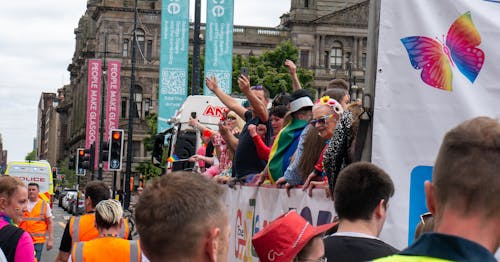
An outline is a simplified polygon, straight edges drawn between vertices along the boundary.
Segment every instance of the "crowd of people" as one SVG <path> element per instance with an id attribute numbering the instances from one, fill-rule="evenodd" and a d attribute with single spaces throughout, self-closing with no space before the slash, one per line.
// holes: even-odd
<path id="1" fill-rule="evenodd" d="M 294 61 L 286 60 L 285 65 L 289 70 L 293 83 L 293 90 L 292 94 L 280 93 L 271 102 L 268 90 L 261 85 L 251 86 L 247 75 L 239 75 L 238 82 L 240 89 L 247 99 L 248 105 L 242 104 L 221 89 L 215 77 L 206 78 L 206 85 L 221 101 L 229 110 L 221 119 L 217 130 L 212 130 L 198 122 L 197 118 L 190 118 L 189 125 L 200 131 L 203 144 L 194 156 L 188 158 L 192 162 L 198 162 L 202 175 L 221 183 L 241 183 L 249 185 L 274 185 L 287 188 L 302 186 L 311 194 L 313 188 L 324 188 L 331 195 L 338 173 L 347 165 L 353 161 L 352 150 L 357 130 L 357 124 L 362 108 L 358 101 L 351 102 L 347 83 L 341 79 L 333 80 L 320 99 L 315 100 L 310 92 L 302 88 L 297 76 Z"/>
<path id="2" fill-rule="evenodd" d="M 229 109 L 216 130 L 212 130 L 192 118 L 189 124 L 200 131 L 205 145 L 189 160 L 200 162 L 201 174 L 187 171 L 175 172 L 157 178 L 146 185 L 135 206 L 135 221 L 140 240 L 133 240 L 120 203 L 110 199 L 109 187 L 101 181 L 90 181 L 85 188 L 85 215 L 72 217 L 65 227 L 56 261 L 228 261 L 231 232 L 228 211 L 223 199 L 225 187 L 222 183 L 239 183 L 258 186 L 269 184 L 289 189 L 298 186 L 311 193 L 313 188 L 323 188 L 328 192 L 337 216 L 332 223 L 314 226 L 292 210 L 275 219 L 253 236 L 252 243 L 260 261 L 288 262 L 293 261 L 496 261 L 494 254 L 500 246 L 500 179 L 498 175 L 498 164 L 500 160 L 500 121 L 486 117 L 478 117 L 464 122 L 446 133 L 436 159 L 431 182 L 425 181 L 426 202 L 429 212 L 422 215 L 415 243 L 400 251 L 379 238 L 396 189 L 390 175 L 372 163 L 353 161 L 352 146 L 355 142 L 359 116 L 362 110 L 359 103 L 351 102 L 345 82 L 335 81 L 316 102 L 309 92 L 300 87 L 294 63 L 287 60 L 286 64 L 294 81 L 294 90 L 290 95 L 282 94 L 271 103 L 268 91 L 262 86 L 251 86 L 248 76 L 240 75 L 238 83 L 249 104 L 243 105 L 222 90 L 214 77 L 205 79 L 207 86 Z M 39 261 L 43 245 L 49 250 L 53 245 L 53 233 L 50 206 L 37 198 L 39 185 L 31 184 L 27 187 L 18 179 L 2 175 L 0 184 L 0 261 Z"/>

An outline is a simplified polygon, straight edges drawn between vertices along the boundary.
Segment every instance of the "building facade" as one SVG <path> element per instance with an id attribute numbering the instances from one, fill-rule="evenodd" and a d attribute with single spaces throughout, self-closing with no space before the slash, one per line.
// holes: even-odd
<path id="1" fill-rule="evenodd" d="M 234 25 L 233 50 L 234 55 L 259 55 L 268 50 L 274 49 L 280 42 L 290 39 L 300 50 L 300 58 L 299 65 L 314 71 L 314 85 L 320 92 L 325 89 L 329 81 L 335 78 L 351 79 L 352 82 L 362 82 L 364 78 L 364 66 L 366 59 L 366 47 L 368 12 L 368 1 L 292 0 L 290 11 L 281 17 L 281 25 L 276 28 L 244 26 Z M 121 95 L 119 128 L 126 130 L 128 126 L 131 77 L 132 44 L 134 23 L 134 0 L 87 0 L 87 9 L 74 32 L 76 40 L 74 55 L 68 69 L 70 73 L 70 84 L 58 90 L 59 103 L 57 111 L 61 117 L 60 148 L 60 160 L 73 154 L 78 147 L 83 147 L 85 140 L 87 93 L 87 60 L 97 58 L 104 60 L 112 59 L 121 61 Z M 138 0 L 138 21 L 136 35 L 137 44 L 133 111 L 133 136 L 132 149 L 133 169 L 139 162 L 151 160 L 142 142 L 149 134 L 146 121 L 148 114 L 157 112 L 159 76 L 161 0 Z M 43 136 L 40 132 L 40 154 L 46 153 L 46 147 L 42 147 Z M 104 179 L 111 182 L 111 175 L 105 173 Z M 192 44 L 193 34 L 191 29 L 190 34 L 190 44 Z M 204 35 L 204 24 L 200 33 Z"/>
<path id="2" fill-rule="evenodd" d="M 59 139 L 60 127 L 60 118 L 56 111 L 58 104 L 58 100 L 55 93 L 44 93 L 41 94 L 38 106 L 37 126 L 36 149 L 36 159 L 42 160 L 46 160 L 53 166 L 57 166 L 58 160 L 61 153 L 59 146 L 61 140 Z"/>

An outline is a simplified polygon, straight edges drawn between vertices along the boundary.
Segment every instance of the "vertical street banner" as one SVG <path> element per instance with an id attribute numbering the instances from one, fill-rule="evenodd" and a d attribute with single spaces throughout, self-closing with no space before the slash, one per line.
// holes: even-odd
<path id="1" fill-rule="evenodd" d="M 464 121 L 479 116 L 500 117 L 498 75 L 500 71 L 500 50 L 498 46 L 500 39 L 500 21 L 497 17 L 500 12 L 500 1 L 486 0 L 406 0 L 381 0 L 379 42 L 373 129 L 372 161 L 390 174 L 395 184 L 395 196 L 390 201 L 388 216 L 380 238 L 399 248 L 403 248 L 413 241 L 415 228 L 420 219 L 420 214 L 427 212 L 423 182 L 432 179 L 432 168 L 444 135 L 449 130 Z"/>
<path id="2" fill-rule="evenodd" d="M 226 0 L 222 1 L 207 1 L 205 48 L 205 60 L 204 71 L 205 77 L 216 76 L 219 85 L 224 92 L 229 94 L 232 90 L 232 62 L 233 40 L 233 26 L 234 4 L 234 0 Z M 204 95 L 213 95 L 211 91 L 204 85 Z"/>
<path id="3" fill-rule="evenodd" d="M 86 127 L 85 148 L 90 148 L 91 143 L 95 143 L 95 154 L 97 157 L 99 150 L 98 146 L 99 136 L 100 112 L 101 91 L 101 87 L 102 63 L 100 59 L 89 59 L 87 68 L 88 74 L 87 99 Z M 95 161 L 95 168 L 97 168 L 97 161 Z"/>
<path id="4" fill-rule="evenodd" d="M 180 0 L 174 1 L 162 0 L 162 7 L 161 35 L 160 50 L 160 64 L 159 87 L 159 105 L 158 128 L 159 133 L 164 131 L 170 126 L 167 121 L 172 117 L 184 101 L 187 95 L 188 75 L 188 61 L 189 21 L 189 0 Z"/>
<path id="5" fill-rule="evenodd" d="M 105 127 L 104 140 L 109 142 L 109 138 L 110 130 L 114 129 L 118 129 L 120 109 L 120 85 L 121 63 L 120 61 L 112 60 L 107 63 L 107 85 L 106 106 L 106 110 L 105 114 L 106 118 Z M 107 170 L 107 162 L 103 162 L 103 168 Z"/>

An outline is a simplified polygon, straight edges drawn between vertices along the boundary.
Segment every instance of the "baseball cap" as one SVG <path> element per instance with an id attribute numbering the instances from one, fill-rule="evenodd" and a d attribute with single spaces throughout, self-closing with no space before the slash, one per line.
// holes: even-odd
<path id="1" fill-rule="evenodd" d="M 256 251 L 261 262 L 289 262 L 301 251 L 312 238 L 323 233 L 336 225 L 338 222 L 321 225 L 316 227 L 312 225 L 294 210 L 292 210 L 273 221 L 266 227 L 255 235 L 252 239 L 252 244 Z"/>

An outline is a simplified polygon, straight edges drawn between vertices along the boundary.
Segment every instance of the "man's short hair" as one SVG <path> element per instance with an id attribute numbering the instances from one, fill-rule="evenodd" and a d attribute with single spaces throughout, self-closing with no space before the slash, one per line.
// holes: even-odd
<path id="1" fill-rule="evenodd" d="M 108 186 L 103 182 L 101 181 L 91 181 L 89 182 L 88 182 L 85 188 L 85 197 L 89 197 L 91 200 L 92 204 L 92 208 L 95 208 L 98 203 L 103 200 L 106 200 L 110 198 L 110 194 Z"/>
<path id="2" fill-rule="evenodd" d="M 203 239 L 211 228 L 216 227 L 223 229 L 227 226 L 228 220 L 225 206 L 222 200 L 223 188 L 205 177 L 188 172 L 175 172 L 156 179 L 152 184 L 147 185 L 137 204 L 135 217 L 138 231 L 140 235 L 141 245 L 145 253 L 151 261 L 175 261 L 181 258 L 188 258 L 196 253 L 202 243 Z"/>
<path id="3" fill-rule="evenodd" d="M 347 90 L 349 89 L 349 85 L 345 80 L 341 79 L 332 79 L 328 84 L 327 89 L 334 88 L 341 88 Z"/>
<path id="4" fill-rule="evenodd" d="M 36 186 L 39 191 L 39 184 L 32 182 L 31 181 L 28 185 L 28 187 L 31 186 Z"/>
<path id="5" fill-rule="evenodd" d="M 499 172 L 500 162 L 500 124 L 497 120 L 486 117 L 478 117 L 464 122 L 446 133 L 438 154 L 433 171 L 433 184 L 435 188 L 434 192 L 437 211 L 446 206 L 466 215 L 479 212 L 484 218 L 498 217 L 500 213 L 500 176 Z"/>
<path id="6" fill-rule="evenodd" d="M 340 219 L 347 219 L 351 221 L 362 219 L 363 220 L 370 220 L 375 209 L 382 199 L 387 203 L 389 199 L 394 193 L 394 185 L 390 177 L 385 171 L 373 164 L 366 162 L 358 162 L 350 165 L 341 171 L 337 180 L 334 191 L 334 207 Z"/>

